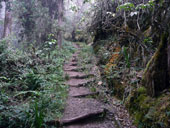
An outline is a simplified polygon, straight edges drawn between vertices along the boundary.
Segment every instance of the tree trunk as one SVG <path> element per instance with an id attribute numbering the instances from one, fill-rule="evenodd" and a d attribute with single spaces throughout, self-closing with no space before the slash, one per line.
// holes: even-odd
<path id="1" fill-rule="evenodd" d="M 72 36 L 72 41 L 76 41 L 76 37 L 75 39 L 76 35 L 76 31 L 75 33 L 76 29 L 74 26 L 72 33 L 71 32 Z"/>
<path id="2" fill-rule="evenodd" d="M 11 11 L 7 8 L 7 5 L 5 9 L 5 13 L 4 26 L 3 34 L 2 38 L 4 38 L 10 35 L 12 31 L 12 15 Z"/>
<path id="3" fill-rule="evenodd" d="M 60 49 L 62 46 L 62 31 L 61 26 L 62 28 L 63 13 L 63 0 L 59 0 L 58 3 L 58 24 L 59 28 L 58 33 L 58 45 Z"/>
<path id="4" fill-rule="evenodd" d="M 165 89 L 170 88 L 169 81 L 168 69 L 170 65 L 168 63 L 170 61 L 169 57 L 170 57 L 169 49 L 167 53 L 167 51 L 170 47 L 168 46 L 167 48 L 168 42 L 168 34 L 166 33 L 164 33 L 161 39 L 161 41 L 158 49 L 148 64 L 145 70 L 143 77 L 143 84 L 147 89 L 149 95 L 153 97 L 159 95 L 159 93 Z"/>
<path id="5" fill-rule="evenodd" d="M 168 56 L 168 75 L 170 78 L 170 36 L 168 39 L 168 48 L 167 52 Z M 169 82 L 170 84 L 170 79 Z"/>

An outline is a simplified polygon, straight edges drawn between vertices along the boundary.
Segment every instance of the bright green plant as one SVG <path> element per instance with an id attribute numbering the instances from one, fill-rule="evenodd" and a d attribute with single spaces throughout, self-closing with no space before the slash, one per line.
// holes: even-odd
<path id="1" fill-rule="evenodd" d="M 153 42 L 151 38 L 149 37 L 147 38 L 145 38 L 143 42 L 145 44 L 152 44 Z"/>
<path id="2" fill-rule="evenodd" d="M 125 62 L 128 68 L 130 68 L 130 56 L 127 51 L 127 48 L 125 47 L 124 46 L 122 50 L 125 60 Z"/>
<path id="3" fill-rule="evenodd" d="M 40 77 L 41 76 L 34 74 L 33 72 L 31 73 L 26 74 L 26 77 L 25 82 L 28 88 L 26 89 L 29 90 L 35 90 L 41 87 L 41 85 L 43 81 Z"/>
<path id="4" fill-rule="evenodd" d="M 130 11 L 135 8 L 134 4 L 129 2 L 123 4 L 119 6 L 118 6 L 117 10 L 121 10 Z"/>
<path id="5" fill-rule="evenodd" d="M 144 4 L 144 3 L 137 5 L 136 9 L 135 7 L 136 10 L 143 9 L 153 8 L 155 4 L 154 5 L 154 0 L 150 0 L 148 3 Z"/>
<path id="6" fill-rule="evenodd" d="M 37 102 L 35 102 L 33 111 L 34 115 L 34 121 L 33 126 L 36 128 L 42 128 L 44 119 L 44 110 L 40 107 L 39 107 Z"/>

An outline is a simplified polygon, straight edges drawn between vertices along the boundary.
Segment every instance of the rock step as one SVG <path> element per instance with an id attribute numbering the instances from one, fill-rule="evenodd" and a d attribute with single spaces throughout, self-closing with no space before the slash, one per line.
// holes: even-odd
<path id="1" fill-rule="evenodd" d="M 94 99 L 90 98 L 69 98 L 67 102 L 63 117 L 60 121 L 60 123 L 63 127 L 64 128 L 116 128 L 115 126 L 115 122 L 107 118 L 108 108 L 103 106 L 103 104 Z"/>
<path id="2" fill-rule="evenodd" d="M 99 95 L 99 92 L 92 92 L 90 93 L 77 95 L 73 95 L 72 97 L 77 98 L 82 98 L 90 96 L 95 96 Z"/>
<path id="3" fill-rule="evenodd" d="M 91 92 L 90 89 L 83 87 L 78 87 L 80 88 L 74 87 L 70 87 L 69 92 L 69 96 L 74 97 L 80 98 L 88 96 L 93 96 L 98 94 L 98 92 Z"/>
<path id="4" fill-rule="evenodd" d="M 78 61 L 77 57 L 72 57 L 70 61 L 71 62 L 77 62 Z"/>
<path id="5" fill-rule="evenodd" d="M 84 68 L 81 68 L 80 66 L 80 68 L 76 66 L 65 66 L 64 69 L 64 71 L 68 72 L 66 71 L 72 71 L 77 72 L 81 70 L 84 70 Z"/>
<path id="6" fill-rule="evenodd" d="M 69 60 L 69 62 L 78 62 L 78 60 L 76 56 L 72 56 Z"/>
<path id="7" fill-rule="evenodd" d="M 69 80 L 65 83 L 71 87 L 78 87 L 85 86 L 95 81 L 93 80 L 95 79 L 88 79 L 90 80 L 82 79 L 73 79 L 73 78 Z"/>
<path id="8" fill-rule="evenodd" d="M 71 62 L 73 61 L 69 62 L 69 63 L 65 65 L 72 66 L 77 66 L 79 64 L 76 62 Z"/>
<path id="9" fill-rule="evenodd" d="M 64 128 L 120 128 L 115 124 L 116 123 L 112 121 L 112 120 L 104 118 L 88 118 L 88 119 L 81 121 L 80 121 L 76 123 L 65 126 L 62 127 Z"/>
<path id="10" fill-rule="evenodd" d="M 65 110 L 63 116 L 61 120 L 64 120 L 74 118 L 79 116 L 80 115 L 84 115 L 88 113 L 92 113 L 94 112 L 102 109 L 105 108 L 102 103 L 97 101 L 97 100 L 90 98 L 75 98 L 69 97 L 66 103 L 66 105 Z"/>
<path id="11" fill-rule="evenodd" d="M 77 117 L 64 120 L 51 120 L 46 122 L 47 125 L 51 126 L 55 126 L 61 128 L 119 128 L 112 120 L 108 119 L 105 117 L 103 116 L 107 115 L 107 111 L 109 110 L 106 109 L 100 109 L 102 110 L 95 111 L 92 113 L 81 115 L 77 116 Z"/>
<path id="12" fill-rule="evenodd" d="M 94 74 L 90 73 L 92 74 L 87 74 L 80 72 L 71 71 L 67 71 L 66 70 L 65 75 L 67 74 L 71 80 L 71 78 L 74 79 L 72 78 L 77 79 L 85 79 L 90 77 L 94 77 Z"/>
<path id="13" fill-rule="evenodd" d="M 91 118 L 96 118 L 101 116 L 105 114 L 106 113 L 106 109 L 101 109 L 99 110 L 93 111 L 85 114 L 79 115 L 79 116 L 68 119 L 64 119 L 60 121 L 60 125 L 65 125 L 72 124 L 83 121 L 84 120 Z"/>

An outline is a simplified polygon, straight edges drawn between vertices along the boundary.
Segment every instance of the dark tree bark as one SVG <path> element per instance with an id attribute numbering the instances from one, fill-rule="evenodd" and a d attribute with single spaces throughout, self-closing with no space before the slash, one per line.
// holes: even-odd
<path id="1" fill-rule="evenodd" d="M 4 38 L 10 35 L 12 31 L 12 13 L 9 6 L 10 6 L 12 5 L 7 6 L 6 4 L 5 13 L 4 26 L 4 28 L 2 38 Z M 9 2 L 8 4 L 10 4 Z"/>
<path id="2" fill-rule="evenodd" d="M 49 15 L 51 19 L 56 19 L 58 14 L 58 9 L 57 11 L 58 7 L 57 8 L 58 4 L 58 0 L 53 1 L 55 0 L 39 0 L 42 2 L 42 6 L 45 7 L 47 7 L 49 10 Z"/>
<path id="3" fill-rule="evenodd" d="M 169 36 L 168 41 L 168 48 L 167 52 L 168 56 L 168 75 L 170 79 L 170 38 Z M 170 81 L 169 79 L 169 84 L 170 82 Z"/>
<path id="4" fill-rule="evenodd" d="M 169 88 L 170 87 L 169 83 L 168 66 L 168 56 L 167 51 L 168 35 L 169 34 L 165 33 L 161 35 L 163 36 L 162 37 L 161 42 L 158 49 L 148 64 L 145 70 L 143 78 L 143 84 L 147 89 L 148 94 L 153 97 L 159 95 L 159 93 L 165 89 Z"/>
<path id="5" fill-rule="evenodd" d="M 62 29 L 61 31 L 63 17 L 63 0 L 58 0 L 58 23 L 59 29 L 57 34 L 58 36 L 58 45 L 60 49 L 62 46 Z"/>
<path id="6" fill-rule="evenodd" d="M 76 41 L 76 37 L 75 39 L 76 35 L 76 31 L 75 33 L 76 29 L 74 26 L 72 33 L 71 32 L 72 36 L 72 41 Z"/>
<path id="7" fill-rule="evenodd" d="M 170 2 L 169 0 L 165 0 L 162 4 L 160 0 L 157 0 L 155 3 L 155 10 L 152 19 L 152 31 L 154 34 L 153 39 L 155 43 L 161 42 L 159 44 L 159 45 L 158 49 L 148 64 L 146 69 L 144 73 L 143 80 L 143 84 L 147 89 L 149 95 L 152 96 L 156 96 L 160 94 L 160 92 L 166 89 L 170 88 L 169 78 L 170 78 L 170 37 L 169 39 L 170 33 L 170 9 Z"/>

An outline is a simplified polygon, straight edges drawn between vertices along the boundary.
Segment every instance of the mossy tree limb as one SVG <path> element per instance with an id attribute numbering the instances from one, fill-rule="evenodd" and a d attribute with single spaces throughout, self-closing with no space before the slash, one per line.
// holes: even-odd
<path id="1" fill-rule="evenodd" d="M 167 51 L 168 35 L 167 33 L 163 33 L 162 36 L 160 44 L 157 51 L 155 53 L 149 62 L 145 70 L 143 77 L 143 84 L 147 89 L 148 94 L 153 97 L 153 96 L 157 96 L 160 92 L 169 87 L 168 67 L 168 58 Z"/>

